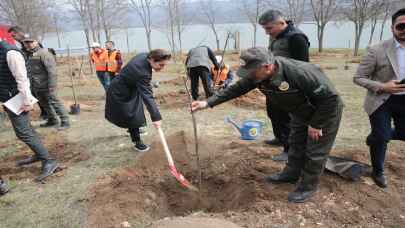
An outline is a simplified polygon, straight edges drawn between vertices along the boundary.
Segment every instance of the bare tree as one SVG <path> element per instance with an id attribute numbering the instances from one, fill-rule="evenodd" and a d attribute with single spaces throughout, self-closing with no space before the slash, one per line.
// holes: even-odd
<path id="1" fill-rule="evenodd" d="M 333 18 L 336 14 L 337 10 L 337 4 L 336 0 L 311 0 L 311 5 L 315 22 L 316 22 L 317 28 L 318 47 L 318 51 L 321 52 L 323 51 L 323 43 L 324 31 L 326 26 Z"/>
<path id="2" fill-rule="evenodd" d="M 154 0 L 130 0 L 131 4 L 130 5 L 135 11 L 138 15 L 142 22 L 143 26 L 145 30 L 145 34 L 147 39 L 148 49 L 151 50 L 152 48 L 151 42 L 152 22 L 152 16 L 151 18 L 152 9 L 155 4 Z"/>
<path id="3" fill-rule="evenodd" d="M 96 0 L 97 6 L 97 18 L 98 30 L 103 30 L 106 40 L 111 40 L 112 33 L 112 29 L 122 27 L 121 25 L 123 24 L 125 19 L 127 19 L 126 14 L 127 16 L 127 6 L 128 6 L 127 2 L 120 0 Z"/>
<path id="4" fill-rule="evenodd" d="M 380 42 L 381 41 L 383 37 L 383 33 L 385 28 L 386 23 L 393 10 L 395 5 L 393 1 L 391 0 L 385 0 L 387 1 L 382 1 L 384 2 L 383 9 L 383 19 L 381 23 L 381 29 L 379 37 Z"/>
<path id="5" fill-rule="evenodd" d="M 239 0 L 240 8 L 241 12 L 246 16 L 252 26 L 253 30 L 253 41 L 252 43 L 253 47 L 256 47 L 257 37 L 257 33 L 258 21 L 263 8 L 265 8 L 263 6 L 265 2 L 264 0 L 255 0 L 253 5 L 251 1 L 241 0 Z"/>
<path id="6" fill-rule="evenodd" d="M 215 6 L 216 1 L 214 0 L 201 0 L 200 2 L 202 13 L 202 21 L 209 26 L 213 33 L 215 37 L 217 50 L 220 50 L 220 41 L 217 26 L 217 17 L 218 11 Z"/>
<path id="7" fill-rule="evenodd" d="M 0 0 L 0 17 L 2 20 L 14 25 L 18 25 L 31 35 L 44 37 L 42 36 L 50 30 L 51 24 L 51 20 L 49 20 L 49 15 L 51 14 L 49 10 L 54 4 L 53 0 L 45 1 L 47 0 L 23 0 L 25 1 L 17 0 Z"/>
<path id="8" fill-rule="evenodd" d="M 376 29 L 378 20 L 381 18 L 382 14 L 384 14 L 385 7 L 387 4 L 388 3 L 387 0 L 376 0 L 374 4 L 370 10 L 371 16 L 371 27 L 369 40 L 368 44 L 370 45 L 372 43 L 374 34 Z"/>
<path id="9" fill-rule="evenodd" d="M 287 13 L 287 18 L 292 21 L 296 25 L 298 25 L 302 23 L 304 19 L 304 15 L 306 3 L 306 0 L 286 0 L 286 4 L 287 8 L 285 10 Z"/>
<path id="10" fill-rule="evenodd" d="M 373 16 L 373 12 L 374 8 L 378 1 L 376 0 L 354 0 L 344 9 L 344 14 L 348 20 L 354 23 L 355 27 L 355 38 L 354 55 L 357 57 L 360 44 L 360 39 L 364 28 L 366 24 Z"/>

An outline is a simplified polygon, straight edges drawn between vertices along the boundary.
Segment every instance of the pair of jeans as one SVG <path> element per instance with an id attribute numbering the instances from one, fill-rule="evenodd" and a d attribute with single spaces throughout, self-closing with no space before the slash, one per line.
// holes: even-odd
<path id="1" fill-rule="evenodd" d="M 270 120 L 271 120 L 274 136 L 282 143 L 284 147 L 284 151 L 287 152 L 288 150 L 288 139 L 290 132 L 290 125 L 291 119 L 290 114 L 286 112 L 277 107 L 277 105 L 272 104 L 270 100 L 271 99 L 270 97 L 266 97 L 266 104 L 267 114 Z"/>
<path id="2" fill-rule="evenodd" d="M 371 161 L 373 168 L 373 172 L 378 175 L 383 174 L 384 170 L 385 155 L 387 149 L 387 145 L 390 140 L 400 140 L 405 141 L 405 95 L 391 95 L 389 99 L 383 104 L 373 113 L 369 117 L 370 122 L 371 126 L 371 132 L 368 136 L 366 142 L 370 149 L 370 155 Z"/>
<path id="3" fill-rule="evenodd" d="M 191 82 L 191 91 L 192 97 L 194 100 L 198 100 L 199 94 L 199 80 L 201 77 L 201 79 L 205 93 L 205 94 L 207 98 L 213 95 L 212 86 L 212 80 L 210 80 L 211 75 L 209 69 L 203 66 L 199 66 L 195 67 L 189 68 L 189 75 Z"/>
<path id="4" fill-rule="evenodd" d="M 110 74 L 108 72 L 104 71 L 97 71 L 96 73 L 99 80 L 103 87 L 106 92 L 110 84 L 111 78 L 110 79 Z"/>
<path id="5" fill-rule="evenodd" d="M 36 132 L 31 125 L 29 116 L 29 112 L 24 112 L 19 115 L 14 114 L 14 113 L 6 108 L 4 108 L 11 122 L 15 132 L 17 138 L 24 142 L 35 154 L 37 158 L 43 161 L 51 159 L 48 150 L 44 146 L 39 136 Z"/>
<path id="6" fill-rule="evenodd" d="M 53 122 L 57 122 L 58 115 L 62 123 L 68 123 L 69 121 L 69 117 L 65 109 L 63 104 L 59 99 L 57 96 L 57 92 L 55 91 L 52 92 L 48 91 L 37 91 L 37 94 L 40 105 L 41 104 L 48 115 L 48 121 Z"/>

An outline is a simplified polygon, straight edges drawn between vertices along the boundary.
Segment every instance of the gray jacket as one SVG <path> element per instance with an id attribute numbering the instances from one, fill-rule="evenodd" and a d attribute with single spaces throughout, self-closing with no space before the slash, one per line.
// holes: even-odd
<path id="1" fill-rule="evenodd" d="M 395 40 L 391 39 L 382 42 L 373 46 L 369 47 L 360 64 L 354 77 L 354 83 L 367 89 L 367 93 L 364 104 L 364 108 L 368 115 L 370 115 L 380 107 L 391 95 L 380 91 L 384 83 L 399 78 L 399 69 L 396 51 Z"/>
<path id="2" fill-rule="evenodd" d="M 210 60 L 218 69 L 219 67 L 219 63 L 218 63 L 212 50 L 206 46 L 200 46 L 190 50 L 188 53 L 187 59 L 185 65 L 186 63 L 187 68 L 189 68 L 201 66 L 205 67 L 209 70 L 211 69 L 211 65 L 209 61 Z"/>
<path id="3" fill-rule="evenodd" d="M 57 71 L 56 62 L 54 57 L 47 49 L 41 48 L 37 48 L 29 54 L 27 58 L 28 58 L 27 63 L 29 66 L 30 71 L 29 74 L 33 90 L 49 90 L 49 88 L 55 88 L 57 85 Z"/>

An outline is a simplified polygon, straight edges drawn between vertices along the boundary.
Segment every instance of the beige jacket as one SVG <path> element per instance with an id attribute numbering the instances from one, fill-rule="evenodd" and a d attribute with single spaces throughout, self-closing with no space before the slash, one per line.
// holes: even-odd
<path id="1" fill-rule="evenodd" d="M 380 107 L 383 103 L 387 101 L 390 96 L 388 93 L 381 92 L 382 84 L 388 81 L 398 79 L 399 77 L 399 71 L 395 41 L 393 38 L 382 42 L 373 46 L 369 47 L 360 64 L 354 77 L 354 83 L 367 89 L 367 93 L 364 104 L 364 108 L 367 114 L 370 115 Z"/>

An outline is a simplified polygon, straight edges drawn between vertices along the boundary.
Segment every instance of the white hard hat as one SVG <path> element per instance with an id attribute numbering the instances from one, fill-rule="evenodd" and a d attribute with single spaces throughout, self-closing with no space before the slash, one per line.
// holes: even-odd
<path id="1" fill-rule="evenodd" d="M 216 59 L 219 64 L 222 60 L 222 57 L 220 56 L 215 56 Z"/>
<path id="2" fill-rule="evenodd" d="M 93 42 L 90 47 L 93 48 L 97 48 L 98 46 L 98 48 L 102 46 L 98 43 L 97 42 Z"/>

